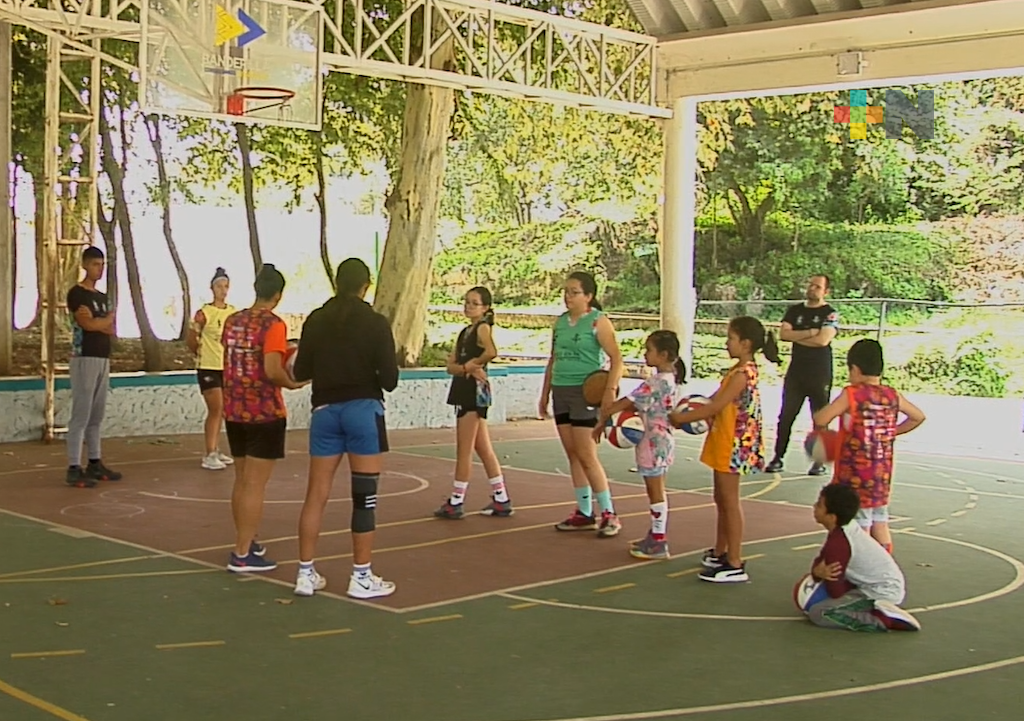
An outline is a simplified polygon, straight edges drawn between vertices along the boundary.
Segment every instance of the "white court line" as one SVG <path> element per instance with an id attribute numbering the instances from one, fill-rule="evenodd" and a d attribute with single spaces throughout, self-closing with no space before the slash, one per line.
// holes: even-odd
<path id="1" fill-rule="evenodd" d="M 419 476 L 402 472 L 385 470 L 380 475 L 390 475 L 413 479 L 418 484 L 415 488 L 377 495 L 378 499 L 389 498 L 416 494 L 429 488 L 430 482 Z M 140 495 L 157 499 L 192 502 L 225 504 L 231 502 L 231 498 L 205 498 L 185 496 L 181 496 L 176 493 L 167 494 L 144 491 L 136 491 Z M 265 500 L 263 504 L 304 504 L 304 499 L 296 500 Z M 329 498 L 328 503 L 336 502 L 351 501 L 351 496 L 341 498 Z M 132 489 L 122 489 L 127 491 Z"/>
<path id="2" fill-rule="evenodd" d="M 642 610 L 609 607 L 551 601 L 505 592 L 501 592 L 502 597 L 522 602 L 529 602 L 569 610 L 649 617 L 706 620 L 753 621 L 768 621 L 773 622 L 806 620 L 801 616 L 749 616 Z M 919 538 L 954 544 L 993 556 L 1008 563 L 1015 571 L 1014 579 L 999 589 L 967 598 L 949 602 L 907 609 L 908 612 L 916 614 L 962 607 L 994 599 L 1014 592 L 1024 585 L 1024 563 L 1000 551 L 965 541 L 915 532 L 905 528 L 901 533 Z M 750 545 L 788 538 L 782 537 L 775 539 L 766 539 L 743 545 Z"/>
<path id="3" fill-rule="evenodd" d="M 764 708 L 811 701 L 826 700 L 929 683 L 1015 666 L 1024 663 L 1024 655 L 1011 658 L 940 672 L 866 685 L 793 695 L 701 706 L 596 716 L 537 719 L 533 721 L 642 721 L 650 719 L 668 718 L 756 708 Z"/>
<path id="4" fill-rule="evenodd" d="M 141 544 L 108 536 L 93 532 L 93 537 L 118 545 L 145 551 L 156 556 L 171 558 L 191 564 L 220 570 L 228 574 L 224 566 L 204 561 L 175 553 L 154 548 Z M 325 591 L 317 591 L 317 595 L 344 601 L 356 605 L 391 613 L 398 613 L 395 609 L 342 595 Z M 13 517 L 34 522 L 45 527 L 56 527 L 68 529 L 73 528 L 61 524 L 43 520 L 35 517 L 0 507 L 0 513 Z M 255 580 L 285 588 L 294 589 L 294 583 L 269 577 L 262 574 L 254 574 Z"/>

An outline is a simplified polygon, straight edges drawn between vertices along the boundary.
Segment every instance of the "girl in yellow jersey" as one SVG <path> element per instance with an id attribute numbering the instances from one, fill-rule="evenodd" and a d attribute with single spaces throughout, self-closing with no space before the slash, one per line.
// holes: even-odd
<path id="1" fill-rule="evenodd" d="M 205 423 L 205 452 L 201 467 L 211 470 L 220 470 L 233 463 L 231 456 L 219 452 L 218 447 L 223 418 L 223 359 L 224 351 L 221 336 L 226 319 L 237 310 L 225 301 L 231 284 L 224 269 L 218 267 L 211 282 L 213 301 L 204 305 L 196 312 L 187 337 L 187 344 L 197 357 L 197 375 L 198 383 L 208 411 Z"/>

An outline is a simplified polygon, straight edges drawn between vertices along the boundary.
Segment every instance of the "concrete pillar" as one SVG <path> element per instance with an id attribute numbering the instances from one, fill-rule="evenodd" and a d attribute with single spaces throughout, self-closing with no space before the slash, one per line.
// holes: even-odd
<path id="1" fill-rule="evenodd" d="M 694 255 L 697 179 L 697 155 L 698 141 L 696 121 L 697 101 L 692 98 L 682 98 L 674 102 L 672 119 L 666 123 L 664 137 L 664 189 L 661 249 L 661 327 L 677 332 L 681 341 L 681 355 L 690 373 L 692 367 L 692 349 L 696 304 L 696 293 L 694 287 Z"/>
<path id="2" fill-rule="evenodd" d="M 10 375 L 12 371 L 12 348 L 14 321 L 13 285 L 14 281 L 14 256 L 13 217 L 10 205 L 9 164 L 12 158 L 11 131 L 12 36 L 10 23 L 0 21 L 0 168 L 0 265 L 0 376 Z"/>

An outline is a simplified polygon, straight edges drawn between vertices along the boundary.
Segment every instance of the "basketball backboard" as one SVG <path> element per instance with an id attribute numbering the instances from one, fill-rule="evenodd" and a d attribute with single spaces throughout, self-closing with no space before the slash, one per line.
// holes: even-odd
<path id="1" fill-rule="evenodd" d="M 318 4 L 280 0 L 142 0 L 140 56 L 140 100 L 143 112 L 211 118 L 231 122 L 244 122 L 319 130 L 321 126 L 322 86 L 321 58 L 322 10 Z"/>

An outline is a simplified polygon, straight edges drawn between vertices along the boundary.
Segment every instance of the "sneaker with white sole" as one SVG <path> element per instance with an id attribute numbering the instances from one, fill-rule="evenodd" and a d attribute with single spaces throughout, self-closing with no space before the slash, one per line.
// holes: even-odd
<path id="1" fill-rule="evenodd" d="M 602 512 L 600 525 L 597 531 L 598 537 L 615 537 L 621 530 L 622 526 L 621 522 L 616 514 L 608 511 Z"/>
<path id="2" fill-rule="evenodd" d="M 700 580 L 715 583 L 741 583 L 749 581 L 749 576 L 745 568 L 745 564 L 736 567 L 725 562 L 714 568 L 708 568 L 700 572 L 698 576 Z"/>
<path id="3" fill-rule="evenodd" d="M 706 550 L 703 554 L 701 560 L 701 564 L 704 568 L 713 569 L 723 564 L 725 560 L 725 554 L 717 555 L 714 548 Z"/>
<path id="4" fill-rule="evenodd" d="M 235 573 L 254 573 L 271 571 L 277 569 L 277 564 L 263 556 L 259 556 L 251 551 L 242 559 L 233 552 L 231 552 L 227 570 Z"/>
<path id="5" fill-rule="evenodd" d="M 350 579 L 347 595 L 353 598 L 362 599 L 369 599 L 390 596 L 396 591 L 396 583 L 383 580 L 381 576 L 372 575 L 366 578 L 363 578 L 352 575 Z"/>
<path id="6" fill-rule="evenodd" d="M 216 454 L 217 458 L 224 464 L 228 466 L 233 465 L 235 461 L 233 457 L 229 455 L 218 452 Z"/>
<path id="7" fill-rule="evenodd" d="M 316 591 L 323 590 L 327 586 L 326 578 L 322 576 L 314 570 L 308 572 L 304 572 L 300 570 L 298 574 L 294 594 L 300 596 L 308 597 L 313 596 Z"/>
<path id="8" fill-rule="evenodd" d="M 875 609 L 879 614 L 883 615 L 888 622 L 886 625 L 892 630 L 917 631 L 921 630 L 921 625 L 913 615 L 891 602 L 876 600 L 874 603 Z"/>
<path id="9" fill-rule="evenodd" d="M 217 453 L 212 453 L 203 457 L 201 464 L 202 468 L 208 470 L 222 470 L 226 468 L 226 464 L 222 461 Z"/>

